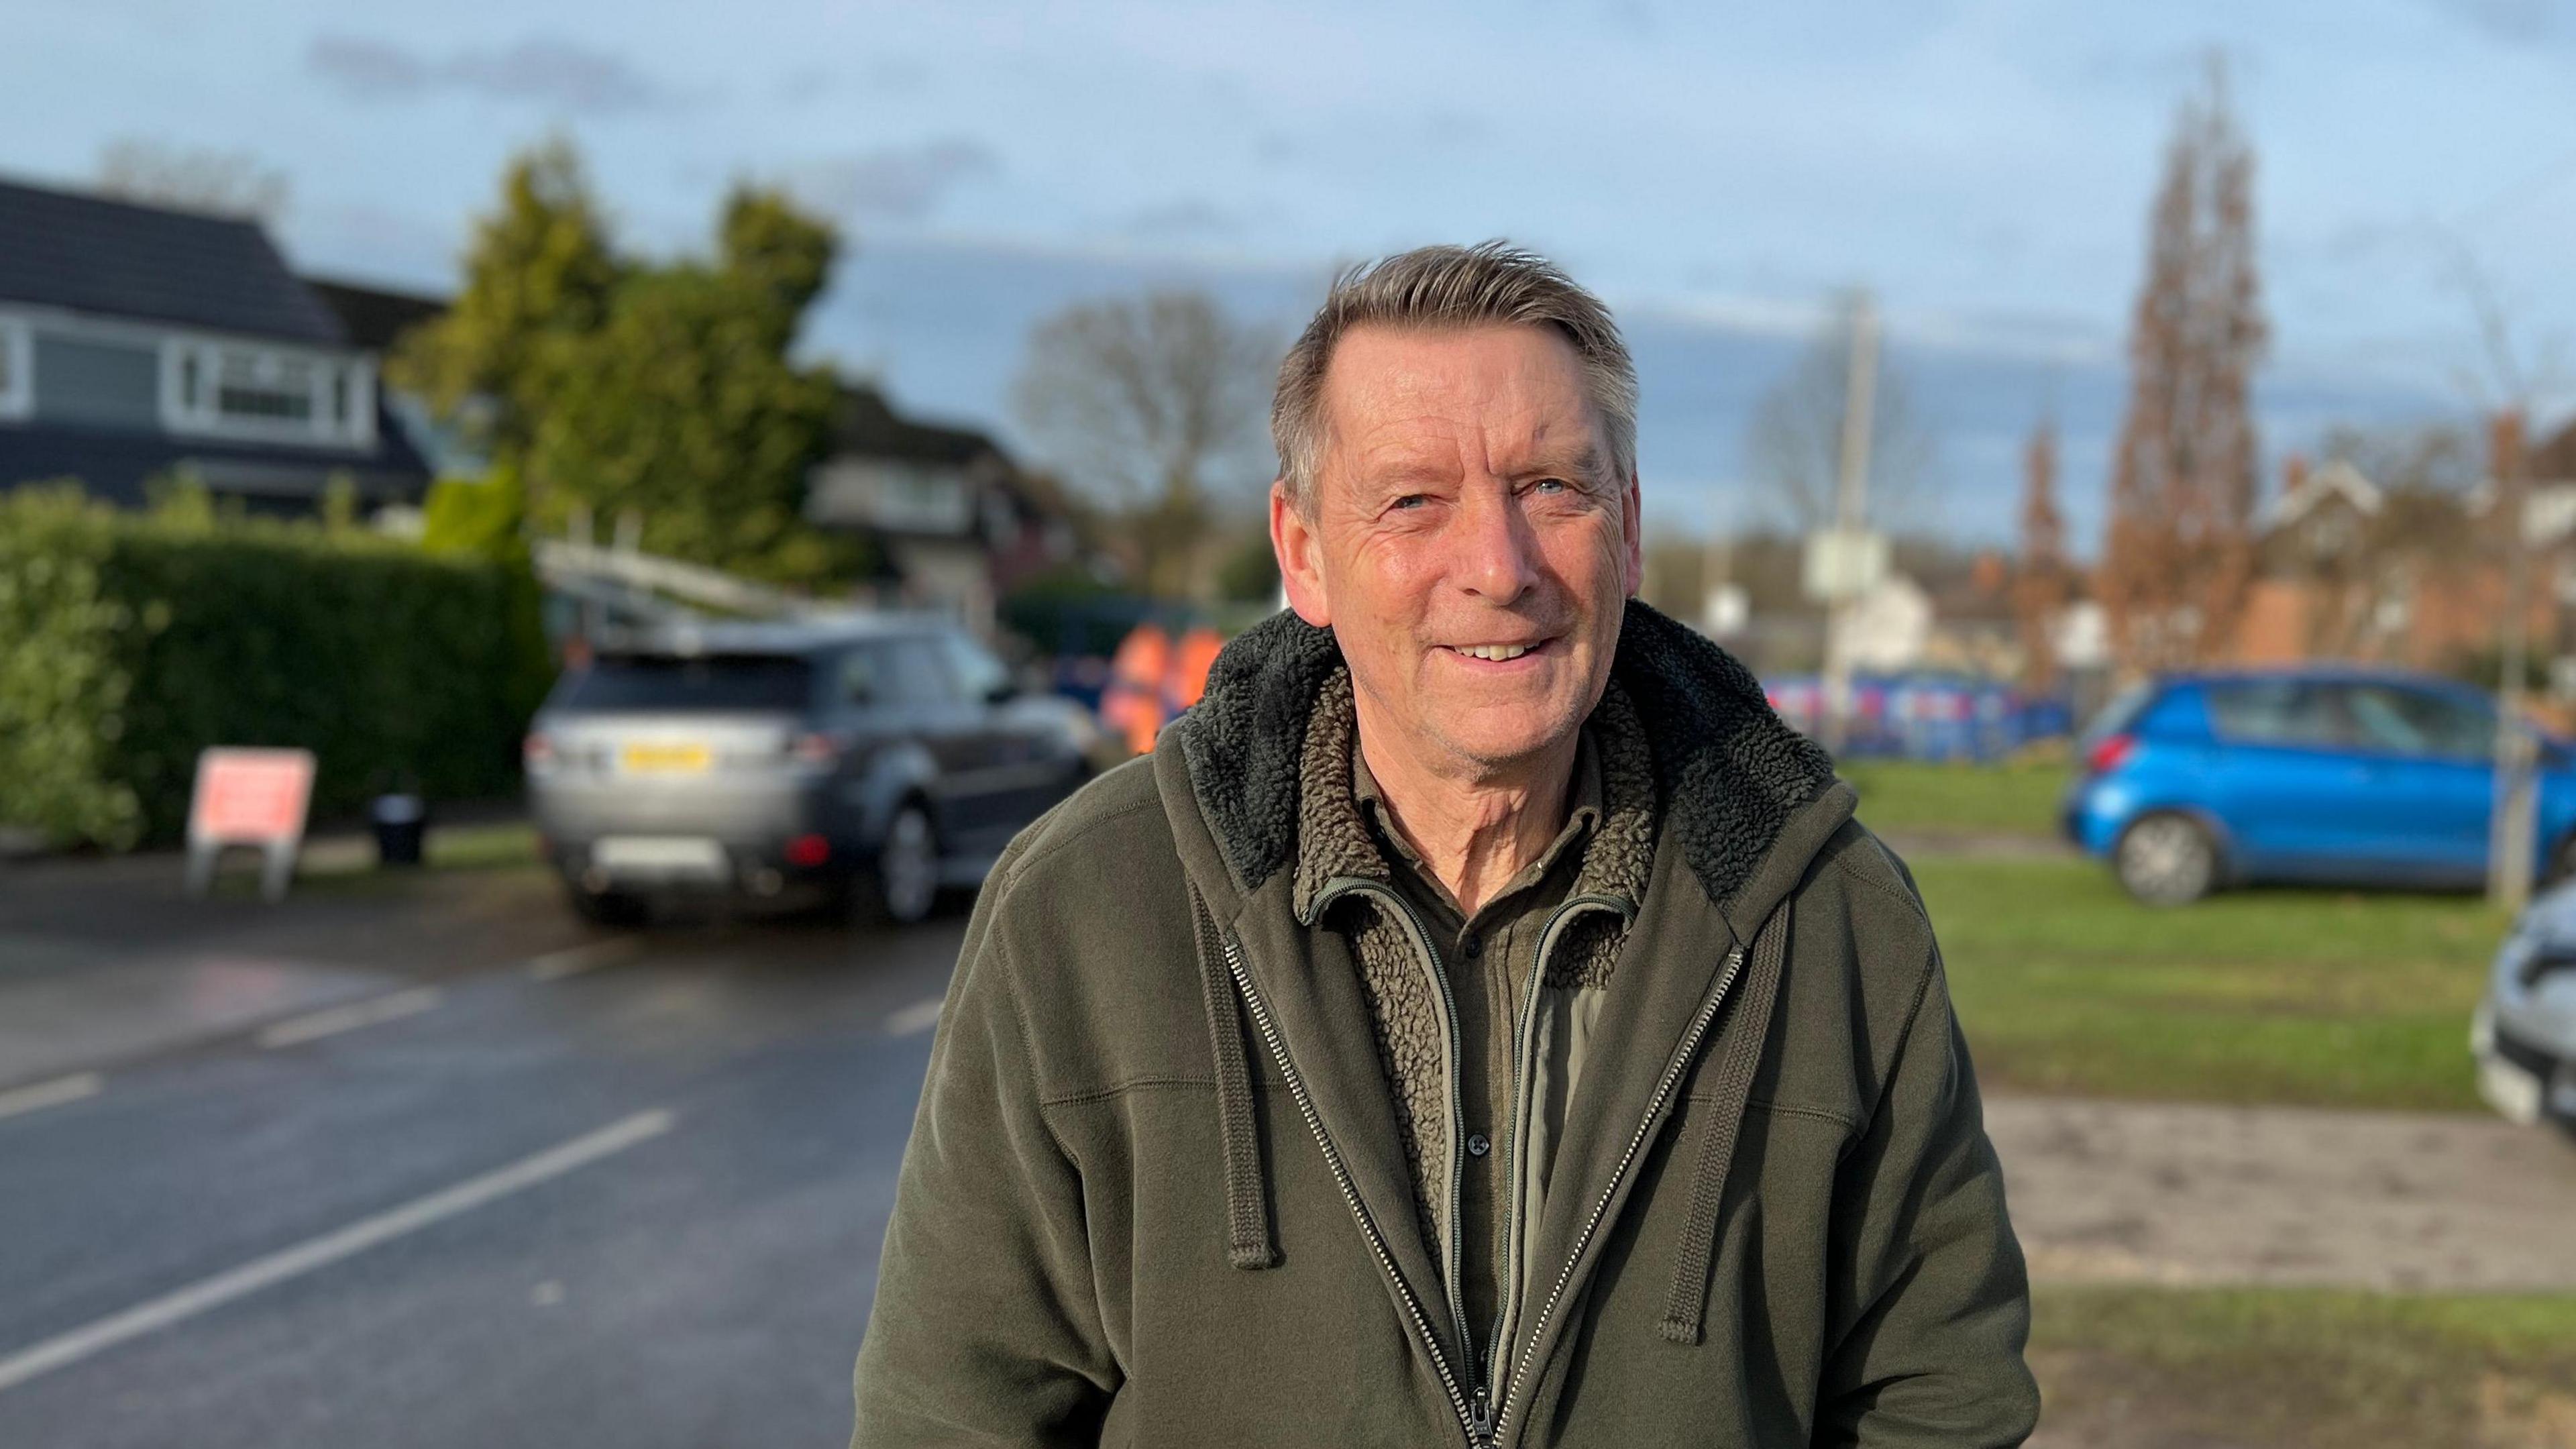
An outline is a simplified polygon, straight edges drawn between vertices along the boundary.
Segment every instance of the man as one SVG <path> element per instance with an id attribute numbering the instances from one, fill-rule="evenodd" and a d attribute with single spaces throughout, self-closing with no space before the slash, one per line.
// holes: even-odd
<path id="1" fill-rule="evenodd" d="M 1201 704 L 1167 728 L 1151 756 L 1110 773 L 1023 834 L 995 869 L 968 930 L 900 1183 L 856 1383 L 859 1445 L 1319 1446 L 2014 1445 L 2033 1427 L 2025 1276 L 1927 916 L 1903 867 L 1860 826 L 1823 753 L 1781 724 L 1736 660 L 1643 604 L 1633 367 L 1606 308 L 1542 259 L 1492 244 L 1418 249 L 1343 276 L 1281 367 L 1270 528 L 1292 607 L 1227 646 Z"/>

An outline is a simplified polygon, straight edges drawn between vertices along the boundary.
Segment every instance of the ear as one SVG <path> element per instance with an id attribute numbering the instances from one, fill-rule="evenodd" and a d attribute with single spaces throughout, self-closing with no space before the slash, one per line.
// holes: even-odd
<path id="1" fill-rule="evenodd" d="M 1292 500 L 1284 478 L 1275 480 L 1270 491 L 1270 534 L 1283 585 L 1291 608 L 1310 625 L 1327 628 L 1332 621 L 1320 563 L 1320 543 L 1313 521 L 1302 515 Z"/>
<path id="2" fill-rule="evenodd" d="M 1642 500 L 1638 477 L 1633 467 L 1622 491 L 1622 509 L 1625 534 L 1624 552 L 1625 592 L 1628 597 L 1635 597 L 1641 592 L 1643 579 L 1642 528 Z"/>

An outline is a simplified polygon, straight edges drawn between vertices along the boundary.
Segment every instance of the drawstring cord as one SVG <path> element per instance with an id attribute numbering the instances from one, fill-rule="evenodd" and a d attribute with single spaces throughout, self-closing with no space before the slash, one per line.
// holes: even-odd
<path id="1" fill-rule="evenodd" d="M 1742 1115 L 1740 1110 L 1714 1118 L 1702 1138 L 1676 1271 L 1658 1333 L 1667 1341 L 1682 1345 L 1698 1344 L 1702 1335 L 1719 1212 Z M 1735 1011 L 1746 1027 L 1735 1033 L 1720 1064 L 1714 1101 L 1741 1104 L 1761 1057 L 1777 988 L 1785 960 L 1789 909 L 1784 901 L 1756 934 L 1743 998 Z"/>
<path id="2" fill-rule="evenodd" d="M 1275 1267 L 1280 1259 L 1272 1235 L 1243 1027 L 1217 926 L 1194 888 L 1190 894 L 1216 1080 L 1226 1200 L 1228 1261 L 1235 1269 L 1253 1271 Z M 1740 1111 L 1713 1121 L 1701 1141 L 1676 1271 L 1658 1333 L 1672 1343 L 1688 1345 L 1701 1341 L 1719 1213 L 1741 1119 Z M 1738 1012 L 1749 1024 L 1731 1037 L 1719 1066 L 1714 1100 L 1740 1103 L 1761 1058 L 1787 950 L 1789 908 L 1784 902 L 1756 933 Z"/>
<path id="3" fill-rule="evenodd" d="M 1233 1268 L 1250 1271 L 1275 1267 L 1279 1257 L 1272 1238 L 1242 1022 L 1236 1004 L 1236 987 L 1224 960 L 1223 943 L 1209 911 L 1193 886 L 1190 894 L 1215 1073 L 1227 1211 L 1228 1259 Z"/>

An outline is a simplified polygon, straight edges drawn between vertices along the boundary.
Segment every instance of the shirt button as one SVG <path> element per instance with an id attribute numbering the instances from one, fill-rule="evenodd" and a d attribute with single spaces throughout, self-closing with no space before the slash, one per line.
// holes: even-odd
<path id="1" fill-rule="evenodd" d="M 1469 1136 L 1466 1142 L 1466 1149 L 1472 1157 L 1482 1158 L 1489 1153 L 1491 1146 L 1489 1139 L 1484 1134 L 1474 1134 Z"/>
<path id="2" fill-rule="evenodd" d="M 1480 936 L 1470 933 L 1463 938 L 1462 946 L 1463 954 L 1469 959 L 1476 959 L 1481 955 L 1482 943 Z"/>

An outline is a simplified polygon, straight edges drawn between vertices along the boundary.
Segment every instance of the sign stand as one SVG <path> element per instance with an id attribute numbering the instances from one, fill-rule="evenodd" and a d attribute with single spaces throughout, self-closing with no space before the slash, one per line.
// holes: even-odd
<path id="1" fill-rule="evenodd" d="M 305 826 L 316 765 L 314 754 L 303 749 L 259 749 L 210 747 L 199 756 L 189 821 L 185 889 L 191 897 L 202 897 L 210 890 L 222 850 L 229 846 L 252 846 L 263 850 L 262 895 L 271 904 L 283 900 L 291 881 Z"/>

